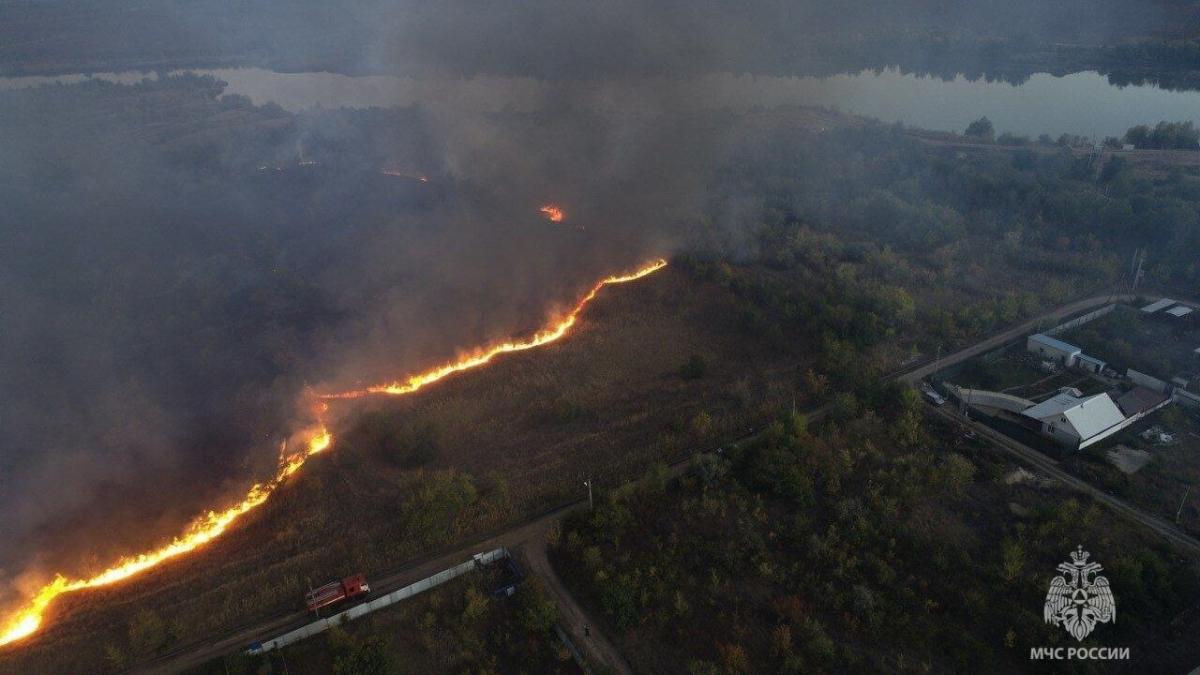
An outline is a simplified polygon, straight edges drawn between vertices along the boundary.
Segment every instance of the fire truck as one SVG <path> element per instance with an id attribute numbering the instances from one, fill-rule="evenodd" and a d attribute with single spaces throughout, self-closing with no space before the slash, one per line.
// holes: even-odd
<path id="1" fill-rule="evenodd" d="M 307 609 L 314 612 L 321 608 L 341 602 L 348 599 L 352 599 L 370 593 L 370 588 L 364 574 L 360 573 L 340 580 L 328 583 L 307 593 L 305 597 Z"/>

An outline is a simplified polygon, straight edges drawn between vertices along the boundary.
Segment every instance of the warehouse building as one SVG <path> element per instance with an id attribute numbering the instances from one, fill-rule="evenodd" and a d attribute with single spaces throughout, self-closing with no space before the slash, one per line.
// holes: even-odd
<path id="1" fill-rule="evenodd" d="M 1082 352 L 1080 348 L 1044 334 L 1035 334 L 1027 338 L 1027 350 L 1046 359 L 1059 363 L 1064 367 L 1072 367 Z"/>

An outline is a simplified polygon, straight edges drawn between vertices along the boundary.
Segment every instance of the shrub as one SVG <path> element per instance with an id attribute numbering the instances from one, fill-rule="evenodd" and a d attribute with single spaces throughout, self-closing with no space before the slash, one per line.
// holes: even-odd
<path id="1" fill-rule="evenodd" d="M 166 644 L 168 637 L 166 627 L 161 617 L 155 611 L 146 609 L 140 612 L 130 622 L 128 632 L 131 649 L 137 655 L 147 655 L 155 653 Z"/>

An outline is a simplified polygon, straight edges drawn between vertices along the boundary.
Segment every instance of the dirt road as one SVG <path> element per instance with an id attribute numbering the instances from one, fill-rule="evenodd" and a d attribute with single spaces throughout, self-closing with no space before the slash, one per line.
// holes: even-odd
<path id="1" fill-rule="evenodd" d="M 968 420 L 975 430 L 994 445 L 1014 456 L 1018 461 L 1058 480 L 1074 490 L 1085 493 L 1095 500 L 1104 504 L 1117 514 L 1142 526 L 1162 536 L 1186 552 L 1200 556 L 1200 541 L 1183 532 L 1173 525 L 1094 486 L 1062 469 L 1055 461 L 1037 450 L 974 420 Z M 963 418 L 945 409 L 929 406 L 932 413 L 954 422 L 962 422 Z"/>
<path id="2" fill-rule="evenodd" d="M 1130 295 L 1100 295 L 1070 303 L 1052 311 L 1001 332 L 954 353 L 924 364 L 897 376 L 900 381 L 914 383 L 929 376 L 937 370 L 953 365 L 1006 344 L 1029 333 L 1048 328 L 1072 315 L 1113 302 L 1126 302 L 1135 297 Z"/>

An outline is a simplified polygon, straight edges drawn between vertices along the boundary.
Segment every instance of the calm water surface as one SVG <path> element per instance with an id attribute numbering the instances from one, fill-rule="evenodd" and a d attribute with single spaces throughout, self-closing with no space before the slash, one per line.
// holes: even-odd
<path id="1" fill-rule="evenodd" d="M 652 78 L 629 81 L 560 84 L 525 78 L 486 77 L 431 79 L 385 76 L 350 76 L 322 72 L 280 73 L 257 68 L 194 70 L 229 82 L 228 92 L 245 95 L 258 104 L 274 102 L 288 109 L 421 105 L 463 112 L 537 109 L 568 94 L 573 98 L 601 108 L 634 110 L 653 101 L 670 101 L 672 105 L 702 109 L 744 109 L 752 106 L 819 105 L 930 129 L 962 131 L 969 122 L 986 114 L 999 130 L 1024 135 L 1072 133 L 1101 137 L 1122 135 L 1128 127 L 1163 120 L 1200 122 L 1200 92 L 1171 92 L 1152 86 L 1114 86 L 1103 76 L 1090 71 L 1061 77 L 1038 73 L 1023 85 L 958 79 L 950 81 L 901 73 L 896 69 L 826 77 L 769 77 L 721 74 L 679 79 Z M 0 90 L 59 83 L 84 82 L 89 76 L 69 75 L 57 77 L 0 78 Z M 89 77 L 131 84 L 147 77 L 141 73 L 108 73 Z"/>

